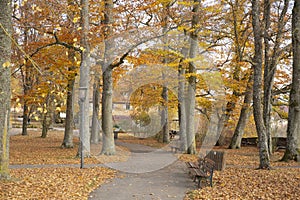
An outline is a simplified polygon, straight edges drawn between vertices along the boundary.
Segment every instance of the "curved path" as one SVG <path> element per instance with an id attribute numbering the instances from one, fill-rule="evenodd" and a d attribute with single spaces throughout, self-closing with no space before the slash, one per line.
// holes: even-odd
<path id="1" fill-rule="evenodd" d="M 189 189 L 195 189 L 196 185 L 191 179 L 188 174 L 184 163 L 176 159 L 174 155 L 170 151 L 156 150 L 152 148 L 141 145 L 117 142 L 117 145 L 125 146 L 131 150 L 132 154 L 131 158 L 127 162 L 111 164 L 107 165 L 120 171 L 120 178 L 115 178 L 110 182 L 103 185 L 89 195 L 90 200 L 106 199 L 113 200 L 164 200 L 169 199 L 178 200 L 182 200 Z"/>

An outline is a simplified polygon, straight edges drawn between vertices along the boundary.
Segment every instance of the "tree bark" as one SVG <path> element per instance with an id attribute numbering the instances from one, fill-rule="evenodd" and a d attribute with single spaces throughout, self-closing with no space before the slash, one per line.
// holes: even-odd
<path id="1" fill-rule="evenodd" d="M 7 0 L 2 0 L 0 3 L 1 10 L 0 15 L 0 84 L 0 144 L 0 179 L 10 179 L 9 168 L 9 131 L 10 123 L 9 125 L 10 117 L 10 109 L 11 87 L 11 81 L 10 79 L 11 75 L 10 71 L 11 71 L 10 65 L 11 47 L 12 45 L 10 37 L 12 34 L 11 9 L 11 1 Z"/>
<path id="2" fill-rule="evenodd" d="M 69 49 L 68 52 L 68 57 L 69 61 L 73 64 L 69 67 L 68 68 L 68 73 L 69 71 L 67 78 L 68 82 L 67 87 L 67 93 L 66 112 L 65 127 L 64 134 L 64 138 L 61 147 L 64 148 L 73 148 L 74 146 L 73 141 L 74 121 L 74 98 L 75 90 L 74 92 L 75 81 L 77 74 L 77 68 L 75 65 L 75 52 L 73 49 Z M 69 30 L 70 34 L 74 31 L 75 27 L 74 23 L 71 23 Z M 68 16 L 72 19 L 73 19 L 76 13 L 73 11 L 69 11 Z M 75 5 L 73 4 L 77 3 L 71 0 L 68 0 L 68 6 Z"/>
<path id="3" fill-rule="evenodd" d="M 287 147 L 284 155 L 282 159 L 283 161 L 294 160 L 300 162 L 300 91 L 299 87 L 300 83 L 300 1 L 296 0 L 294 4 L 293 12 L 292 17 L 292 34 L 293 56 L 293 63 L 292 84 L 290 93 L 289 108 L 288 120 L 287 137 Z"/>
<path id="4" fill-rule="evenodd" d="M 254 73 L 253 96 L 253 111 L 259 143 L 259 152 L 260 162 L 259 169 L 270 169 L 270 159 L 267 141 L 266 129 L 264 125 L 262 110 L 261 93 L 262 95 L 262 38 L 261 33 L 262 33 L 260 21 L 260 4 L 258 0 L 252 0 L 252 23 L 254 36 L 255 52 L 253 60 Z"/>
<path id="5" fill-rule="evenodd" d="M 179 103 L 178 107 L 179 125 L 179 132 L 181 145 L 181 149 L 183 152 L 187 152 L 188 145 L 187 144 L 186 125 L 186 118 L 187 120 L 186 113 L 186 102 L 185 97 L 186 99 L 185 89 L 186 87 L 184 79 L 185 74 L 185 70 L 182 65 L 182 60 L 179 65 L 179 73 L 178 71 L 179 76 L 178 81 L 179 81 L 178 98 L 178 103 Z"/>
<path id="6" fill-rule="evenodd" d="M 98 144 L 100 141 L 100 124 L 99 120 L 100 100 L 100 90 L 99 92 L 100 86 L 100 74 L 97 72 L 95 72 L 95 77 L 93 89 L 93 114 L 92 119 L 91 138 L 91 143 L 94 144 Z"/>
<path id="7" fill-rule="evenodd" d="M 251 113 L 251 107 L 250 105 L 252 101 L 253 91 L 253 75 L 251 72 L 251 74 L 248 81 L 245 94 L 243 105 L 241 110 L 240 113 L 239 119 L 232 138 L 229 148 L 232 149 L 237 149 L 241 147 L 241 142 L 244 131 L 245 128 L 248 120 Z"/>
<path id="8" fill-rule="evenodd" d="M 272 154 L 273 150 L 272 144 L 271 123 L 271 119 L 272 103 L 271 105 L 272 97 L 272 91 L 276 69 L 278 62 L 280 55 L 281 57 L 280 50 L 280 46 L 282 43 L 282 39 L 285 28 L 286 21 L 285 19 L 286 15 L 289 5 L 289 0 L 284 0 L 284 6 L 279 16 L 277 24 L 277 29 L 275 42 L 273 48 L 272 46 L 273 51 L 271 51 L 271 47 L 269 42 L 272 35 L 268 32 L 275 32 L 272 30 L 270 30 L 271 26 L 271 21 L 270 17 L 271 13 L 271 2 L 268 0 L 264 0 L 264 61 L 265 59 L 264 68 L 264 82 L 263 86 L 264 88 L 263 111 L 263 115 L 264 123 L 266 128 L 266 132 L 268 140 L 268 145 L 269 153 Z"/>
<path id="9" fill-rule="evenodd" d="M 169 131 L 169 127 L 168 110 L 168 88 L 165 86 L 163 86 L 162 97 L 164 101 L 163 104 L 162 117 L 163 133 L 163 143 L 168 143 L 170 142 Z"/>
<path id="10" fill-rule="evenodd" d="M 163 139 L 163 143 L 168 143 L 170 142 L 169 129 L 169 121 L 168 114 L 169 116 L 168 109 L 168 89 L 166 85 L 167 84 L 164 84 L 161 96 L 163 99 L 163 107 L 161 119 L 162 119 L 162 124 L 163 128 L 162 129 Z M 166 14 L 169 7 L 169 5 L 164 5 L 163 10 L 163 18 L 162 22 L 163 26 L 163 34 L 166 34 L 168 27 L 168 17 Z M 167 35 L 163 37 L 164 49 L 166 51 L 168 50 L 167 47 L 166 48 L 168 42 Z M 168 63 L 168 59 L 167 58 L 163 58 L 163 64 L 167 64 Z M 165 81 L 165 76 L 164 72 L 162 72 L 162 76 Z"/>
<path id="11" fill-rule="evenodd" d="M 188 88 L 187 97 L 186 107 L 187 117 L 187 124 L 186 128 L 187 132 L 187 142 L 188 146 L 187 153 L 190 154 L 196 154 L 196 149 L 195 132 L 194 128 L 195 124 L 195 99 L 196 81 L 196 76 L 195 78 L 196 69 L 195 64 L 192 60 L 189 64 L 188 73 L 192 74 L 191 75 L 188 79 L 188 84 L 189 84 Z M 190 36 L 190 43 L 189 58 L 193 60 L 196 56 L 198 51 L 198 44 L 197 27 L 199 20 L 199 18 L 200 0 L 194 0 L 194 3 L 192 11 L 193 17 L 192 15 L 191 27 L 193 31 L 191 31 Z"/>
<path id="12" fill-rule="evenodd" d="M 102 105 L 102 118 L 103 144 L 101 154 L 108 155 L 114 155 L 115 153 L 115 149 L 114 138 L 113 129 L 112 108 L 112 92 L 113 86 L 112 81 L 113 83 L 112 76 L 112 70 L 109 66 L 103 73 L 103 84 Z"/>
<path id="13" fill-rule="evenodd" d="M 53 112 L 54 108 L 53 101 L 53 95 L 49 92 L 47 95 L 47 96 L 44 103 L 42 116 L 42 131 L 41 138 L 46 138 L 47 136 L 48 131 L 53 121 Z"/>
<path id="14" fill-rule="evenodd" d="M 81 144 L 78 150 L 78 155 L 81 155 L 85 157 L 90 157 L 90 145 L 89 110 L 89 98 L 90 66 L 90 48 L 88 39 L 89 27 L 89 0 L 81 0 L 81 25 L 82 29 L 81 36 L 81 45 L 84 49 L 81 55 L 80 77 L 79 86 L 79 91 L 80 121 L 80 126 L 79 131 Z"/>
<path id="15" fill-rule="evenodd" d="M 73 110 L 74 102 L 73 103 L 74 95 L 75 76 L 77 76 L 71 72 L 75 69 L 74 68 L 73 65 L 69 70 L 71 73 L 72 74 L 68 76 L 67 94 L 66 113 L 65 126 L 64 137 L 63 142 L 61 146 L 63 148 L 72 148 L 74 147 L 73 140 L 74 118 L 74 114 L 73 116 L 74 108 Z M 71 56 L 68 58 L 71 59 Z M 70 54 L 73 55 L 73 53 Z"/>
<path id="16" fill-rule="evenodd" d="M 102 132 L 103 142 L 101 154 L 108 155 L 115 155 L 115 149 L 113 129 L 112 112 L 112 104 L 113 82 L 112 74 L 113 68 L 112 63 L 107 63 L 111 60 L 110 58 L 110 54 L 112 50 L 112 46 L 111 42 L 105 41 L 104 63 L 102 66 L 103 87 L 102 100 Z M 104 33 L 105 38 L 108 38 L 112 34 L 113 12 L 113 0 L 105 0 L 104 21 L 103 19 Z"/>

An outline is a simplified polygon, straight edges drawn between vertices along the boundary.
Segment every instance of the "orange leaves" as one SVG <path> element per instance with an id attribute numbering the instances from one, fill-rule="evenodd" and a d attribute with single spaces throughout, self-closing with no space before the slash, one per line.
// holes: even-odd
<path id="1" fill-rule="evenodd" d="M 79 199 L 77 200 L 87 199 L 89 193 L 107 180 L 112 179 L 115 175 L 115 171 L 107 168 L 97 167 L 82 169 L 78 167 L 71 167 L 59 166 L 59 164 L 80 164 L 80 159 L 75 157 L 78 147 L 78 139 L 75 139 L 76 146 L 71 149 L 61 149 L 60 146 L 63 139 L 63 132 L 50 132 L 48 138 L 41 139 L 39 132 L 30 132 L 28 136 L 12 136 L 10 143 L 10 158 L 11 164 L 39 164 L 44 165 L 37 168 L 27 168 L 11 169 L 10 173 L 13 178 L 9 181 L 0 182 L 0 199 Z M 100 161 L 94 158 L 86 158 L 84 163 L 99 163 Z M 45 164 L 55 164 L 58 166 L 45 167 Z"/>
<path id="2" fill-rule="evenodd" d="M 223 171 L 217 171 L 214 173 L 213 182 L 214 184 L 212 188 L 206 187 L 202 189 L 190 191 L 187 194 L 185 200 L 214 199 L 295 199 L 299 198 L 300 187 L 299 182 L 300 166 L 295 168 L 290 166 L 297 166 L 297 163 L 272 162 L 272 166 L 282 166 L 282 167 L 270 170 L 254 170 L 258 165 L 258 155 L 257 148 L 252 148 L 246 147 L 239 150 L 224 150 L 227 152 L 226 161 L 226 165 L 232 165 Z M 279 159 L 278 158 L 283 155 L 276 153 L 273 158 Z"/>
<path id="3" fill-rule="evenodd" d="M 112 170 L 99 167 L 94 168 L 85 169 L 75 168 L 51 168 L 29 169 L 17 169 L 11 170 L 11 175 L 16 178 L 14 180 L 1 183 L 0 199 L 87 199 L 88 194 L 94 189 L 105 181 L 105 180 L 113 178 L 115 174 Z"/>
<path id="4" fill-rule="evenodd" d="M 209 189 L 209 187 L 199 190 L 191 191 L 187 196 L 186 200 L 189 199 L 297 199 L 299 192 L 299 183 L 292 177 L 296 174 L 300 173 L 299 169 L 278 169 L 269 171 L 263 170 L 245 169 L 232 168 L 228 168 L 222 172 L 216 172 L 214 175 L 214 187 Z"/>

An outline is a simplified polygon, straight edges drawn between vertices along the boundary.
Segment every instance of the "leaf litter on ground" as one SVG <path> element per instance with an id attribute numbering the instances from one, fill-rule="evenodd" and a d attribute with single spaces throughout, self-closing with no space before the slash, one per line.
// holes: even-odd
<path id="1" fill-rule="evenodd" d="M 226 167 L 224 171 L 215 171 L 214 176 L 214 186 L 188 191 L 184 200 L 211 199 L 299 199 L 300 195 L 300 168 L 299 163 L 293 162 L 277 162 L 283 156 L 283 151 L 275 152 L 272 156 L 271 162 L 273 170 L 256 170 L 259 164 L 258 151 L 257 147 L 243 147 L 240 149 L 234 150 L 223 147 L 216 147 L 215 150 L 226 152 Z M 8 181 L 0 181 L 0 199 L 87 199 L 90 192 L 116 176 L 116 171 L 103 167 L 95 167 L 83 169 L 72 167 L 54 167 L 30 168 L 19 168 L 10 170 L 12 179 Z M 27 136 L 16 135 L 11 137 L 10 146 L 10 163 L 14 165 L 17 164 L 37 164 L 41 165 L 50 164 L 80 164 L 80 158 L 76 157 L 78 149 L 78 138 L 74 138 L 74 148 L 68 149 L 64 149 L 60 148 L 63 137 L 63 132 L 59 131 L 50 131 L 48 138 L 40 138 L 40 132 L 34 131 Z M 125 147 L 117 147 L 117 153 L 113 156 L 109 156 L 99 155 L 101 150 L 101 145 L 91 145 L 92 157 L 84 159 L 86 164 L 97 164 L 111 162 L 119 162 L 126 161 L 131 154 Z M 165 145 L 157 142 L 154 138 L 139 139 L 125 134 L 119 137 L 122 142 L 141 144 L 153 147 L 161 148 Z M 179 159 L 183 161 L 197 161 L 198 155 L 177 154 Z"/>

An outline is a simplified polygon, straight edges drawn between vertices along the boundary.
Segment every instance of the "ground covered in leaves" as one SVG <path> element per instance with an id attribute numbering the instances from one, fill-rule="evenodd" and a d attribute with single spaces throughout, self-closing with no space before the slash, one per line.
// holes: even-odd
<path id="1" fill-rule="evenodd" d="M 0 199 L 81 199 L 87 199 L 89 193 L 93 190 L 116 176 L 116 171 L 96 165 L 108 162 L 125 161 L 131 153 L 123 147 L 117 147 L 117 154 L 114 156 L 107 156 L 99 155 L 101 149 L 101 145 L 91 145 L 92 157 L 85 159 L 85 164 L 91 166 L 84 169 L 79 168 L 80 159 L 76 156 L 78 149 L 78 138 L 74 138 L 75 147 L 71 149 L 64 149 L 60 148 L 63 138 L 63 131 L 50 131 L 47 138 L 40 138 L 40 131 L 30 131 L 28 136 L 23 136 L 19 135 L 11 136 L 10 145 L 10 164 L 13 166 L 19 166 L 10 170 L 12 180 L 0 182 Z M 300 199 L 300 168 L 299 163 L 293 162 L 277 162 L 283 156 L 283 151 L 274 153 L 272 157 L 272 170 L 256 170 L 259 164 L 258 151 L 256 147 L 244 147 L 238 150 L 231 150 L 220 147 L 215 150 L 226 151 L 226 169 L 223 171 L 216 171 L 214 175 L 213 188 L 207 187 L 197 190 L 188 191 L 185 200 L 209 199 Z M 124 142 L 141 144 L 159 148 L 163 148 L 165 145 L 159 144 L 153 138 L 141 139 L 126 135 L 120 135 L 119 140 Z M 186 161 L 197 161 L 197 155 L 178 154 L 179 159 Z M 30 167 L 23 166 L 24 164 L 33 165 Z"/>
<path id="2" fill-rule="evenodd" d="M 60 147 L 63 140 L 63 131 L 50 131 L 47 138 L 40 138 L 41 131 L 30 131 L 27 136 L 16 135 L 10 137 L 10 163 L 12 166 L 21 165 L 10 170 L 11 180 L 0 182 L 0 199 L 79 199 L 87 199 L 89 193 L 102 184 L 116 176 L 116 171 L 107 168 L 98 166 L 81 169 L 77 166 L 80 164 L 80 158 L 76 157 L 78 149 L 78 138 L 74 138 L 75 147 L 71 149 L 63 149 Z M 122 157 L 129 153 L 117 155 L 113 157 L 101 156 L 98 155 L 101 149 L 101 146 L 92 146 L 94 153 L 91 158 L 84 158 L 85 165 L 94 164 L 100 164 L 106 162 L 118 161 Z M 123 149 L 118 149 L 118 152 L 127 152 Z M 34 165 L 29 167 L 23 165 Z"/>
<path id="3" fill-rule="evenodd" d="M 283 155 L 283 151 L 274 153 L 271 158 L 272 170 L 256 170 L 259 165 L 258 151 L 256 147 L 244 147 L 238 150 L 220 149 L 215 149 L 217 150 L 226 151 L 226 163 L 227 167 L 222 171 L 215 171 L 213 178 L 213 187 L 206 187 L 196 190 L 188 191 L 185 200 L 212 199 L 281 199 L 300 199 L 300 164 L 296 162 L 279 162 Z M 187 161 L 194 161 L 198 158 L 194 156 L 184 155 L 180 159 Z"/>

